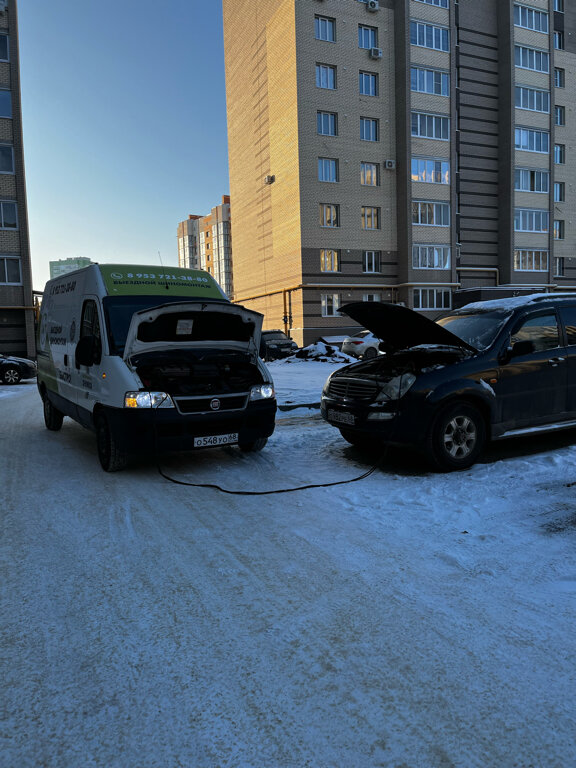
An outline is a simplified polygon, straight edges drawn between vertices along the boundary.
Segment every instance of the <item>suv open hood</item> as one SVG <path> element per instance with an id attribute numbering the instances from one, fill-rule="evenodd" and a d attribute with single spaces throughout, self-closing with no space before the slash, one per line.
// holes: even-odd
<path id="1" fill-rule="evenodd" d="M 150 352 L 200 347 L 232 350 L 250 353 L 256 358 L 258 353 L 263 316 L 258 313 L 237 305 L 215 302 L 186 302 L 184 303 L 166 304 L 134 313 L 128 330 L 124 353 L 125 361 L 136 354 Z"/>
<path id="2" fill-rule="evenodd" d="M 415 311 L 399 305 L 377 302 L 355 302 L 343 306 L 339 311 L 362 325 L 383 341 L 391 351 L 409 348 L 420 345 L 439 345 L 463 348 L 474 352 L 478 350 L 446 329 Z"/>

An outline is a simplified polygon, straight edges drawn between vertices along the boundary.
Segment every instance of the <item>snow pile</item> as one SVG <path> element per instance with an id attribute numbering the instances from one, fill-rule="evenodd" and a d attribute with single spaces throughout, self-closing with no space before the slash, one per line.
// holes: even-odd
<path id="1" fill-rule="evenodd" d="M 295 358 L 303 360 L 310 360 L 324 362 L 340 362 L 344 363 L 353 362 L 357 362 L 354 358 L 342 352 L 336 347 L 320 341 L 300 349 L 291 356 L 285 359 L 285 362 L 290 362 Z"/>

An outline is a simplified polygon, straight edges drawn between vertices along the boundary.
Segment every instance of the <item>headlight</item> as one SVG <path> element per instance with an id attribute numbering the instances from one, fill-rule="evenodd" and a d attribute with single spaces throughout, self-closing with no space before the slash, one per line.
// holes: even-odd
<path id="1" fill-rule="evenodd" d="M 174 404 L 171 398 L 167 393 L 161 392 L 138 391 L 136 392 L 128 392 L 125 394 L 124 407 L 129 408 L 173 408 Z"/>
<path id="2" fill-rule="evenodd" d="M 261 384 L 263 385 L 252 386 L 250 394 L 250 400 L 270 399 L 275 397 L 275 392 L 274 388 L 272 384 Z"/>
<path id="3" fill-rule="evenodd" d="M 410 388 L 416 380 L 416 376 L 411 373 L 405 373 L 395 377 L 382 386 L 381 390 L 375 402 L 386 402 L 390 400 L 399 400 Z"/>

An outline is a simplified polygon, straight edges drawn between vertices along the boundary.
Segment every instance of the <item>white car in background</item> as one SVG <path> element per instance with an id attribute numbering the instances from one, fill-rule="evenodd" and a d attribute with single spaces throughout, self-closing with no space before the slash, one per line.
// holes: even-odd
<path id="1" fill-rule="evenodd" d="M 376 357 L 380 354 L 379 347 L 381 340 L 368 330 L 363 330 L 352 336 L 346 338 L 342 344 L 342 352 L 355 357 L 365 359 L 372 359 Z"/>

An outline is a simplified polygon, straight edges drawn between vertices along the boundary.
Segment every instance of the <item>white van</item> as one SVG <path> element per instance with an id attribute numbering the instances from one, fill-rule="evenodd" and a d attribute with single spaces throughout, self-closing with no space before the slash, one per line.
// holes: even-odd
<path id="1" fill-rule="evenodd" d="M 99 459 L 105 471 L 121 470 L 131 455 L 236 444 L 244 451 L 261 450 L 274 429 L 276 402 L 272 378 L 258 354 L 263 316 L 231 302 L 207 272 L 177 268 L 159 269 L 149 266 L 95 264 L 49 281 L 43 294 L 37 340 L 38 386 L 43 402 L 46 428 L 59 431 L 65 415 L 96 432 Z"/>

